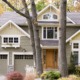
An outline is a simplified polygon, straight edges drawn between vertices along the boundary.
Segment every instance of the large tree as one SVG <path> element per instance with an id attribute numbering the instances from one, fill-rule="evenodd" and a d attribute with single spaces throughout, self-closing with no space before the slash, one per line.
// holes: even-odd
<path id="1" fill-rule="evenodd" d="M 61 0 L 60 5 L 60 14 L 59 27 L 59 49 L 58 60 L 58 64 L 61 75 L 64 77 L 68 75 L 67 63 L 66 54 L 66 0 Z"/>
<path id="2" fill-rule="evenodd" d="M 7 5 L 19 14 L 26 18 L 27 22 L 28 22 L 28 26 L 30 31 L 30 35 L 32 47 L 34 59 L 36 64 L 36 67 L 38 75 L 40 75 L 43 71 L 42 65 L 41 52 L 40 42 L 39 33 L 37 20 L 37 16 L 35 4 L 34 0 L 29 1 L 31 2 L 31 6 L 32 16 L 31 18 L 30 13 L 28 9 L 28 4 L 27 6 L 26 0 L 22 0 L 22 5 L 23 3 L 25 13 L 20 12 L 17 8 L 16 8 L 7 0 L 3 0 Z"/>

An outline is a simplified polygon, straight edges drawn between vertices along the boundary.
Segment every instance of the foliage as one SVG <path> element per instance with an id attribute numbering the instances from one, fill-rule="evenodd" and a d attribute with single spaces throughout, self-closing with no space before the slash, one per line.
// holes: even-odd
<path id="1" fill-rule="evenodd" d="M 60 0 L 54 0 L 54 2 L 53 2 L 56 7 L 59 8 L 60 4 Z"/>
<path id="2" fill-rule="evenodd" d="M 36 7 L 37 11 L 41 11 L 46 5 L 44 1 L 42 0 L 40 1 L 36 4 Z"/>
<path id="3" fill-rule="evenodd" d="M 76 67 L 76 75 L 80 76 L 80 67 Z"/>
<path id="4" fill-rule="evenodd" d="M 71 52 L 70 61 L 70 65 L 68 67 L 68 73 L 71 74 L 75 74 L 76 70 L 76 68 L 74 62 L 74 54 L 73 56 Z"/>
<path id="5" fill-rule="evenodd" d="M 67 11 L 70 12 L 74 11 L 75 9 L 73 4 L 73 0 L 68 0 L 67 3 Z"/>
<path id="6" fill-rule="evenodd" d="M 80 12 L 80 1 L 79 3 L 77 3 L 76 7 L 75 5 L 75 10 L 76 12 Z"/>
<path id="7" fill-rule="evenodd" d="M 41 78 L 43 79 L 47 79 L 52 80 L 60 78 L 61 74 L 60 76 L 60 72 L 56 71 L 50 71 L 42 73 Z"/>
<path id="8" fill-rule="evenodd" d="M 0 4 L 0 13 L 1 15 L 4 11 L 4 8 L 2 4 Z"/>
<path id="9" fill-rule="evenodd" d="M 80 80 L 80 77 L 79 77 L 75 75 L 71 75 L 68 77 L 63 78 L 65 77 L 63 77 L 58 79 L 59 80 Z"/>
<path id="10" fill-rule="evenodd" d="M 9 72 L 11 73 L 7 74 L 7 79 L 10 80 L 23 80 L 23 75 L 20 73 L 15 71 L 13 72 Z"/>

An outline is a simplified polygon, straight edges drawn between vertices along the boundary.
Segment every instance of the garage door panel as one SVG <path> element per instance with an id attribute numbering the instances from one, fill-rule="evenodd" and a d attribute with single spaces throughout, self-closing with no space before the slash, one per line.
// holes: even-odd
<path id="1" fill-rule="evenodd" d="M 17 71 L 24 73 L 25 73 L 25 69 L 26 65 L 33 66 L 33 56 L 32 55 L 28 56 L 30 55 L 15 55 L 14 65 L 15 65 L 14 69 Z"/>
<path id="2" fill-rule="evenodd" d="M 0 74 L 3 75 L 1 74 L 6 74 L 7 72 L 7 57 L 9 56 L 0 54 Z"/>

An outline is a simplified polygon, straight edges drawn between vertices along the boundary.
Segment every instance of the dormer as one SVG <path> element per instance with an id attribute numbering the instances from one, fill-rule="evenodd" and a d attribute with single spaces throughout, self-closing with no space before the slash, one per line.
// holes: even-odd
<path id="1" fill-rule="evenodd" d="M 43 20 L 57 20 L 58 18 L 58 16 L 54 13 L 49 13 L 51 12 L 43 14 L 42 18 L 43 16 Z"/>
<path id="2" fill-rule="evenodd" d="M 59 12 L 60 11 L 56 8 L 51 4 L 47 6 L 42 10 L 38 13 L 38 21 L 58 21 L 59 17 L 58 18 Z"/>

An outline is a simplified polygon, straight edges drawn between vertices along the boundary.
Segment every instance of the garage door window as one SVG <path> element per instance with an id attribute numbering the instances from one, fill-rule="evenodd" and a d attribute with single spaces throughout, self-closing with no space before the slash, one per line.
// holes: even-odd
<path id="1" fill-rule="evenodd" d="M 15 59 L 33 59 L 33 55 L 15 55 Z"/>
<path id="2" fill-rule="evenodd" d="M 7 55 L 0 55 L 0 59 L 7 59 Z"/>

